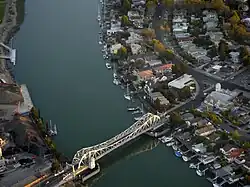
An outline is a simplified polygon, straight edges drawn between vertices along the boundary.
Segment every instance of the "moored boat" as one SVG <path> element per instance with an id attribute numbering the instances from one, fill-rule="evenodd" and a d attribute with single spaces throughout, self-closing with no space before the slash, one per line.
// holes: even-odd
<path id="1" fill-rule="evenodd" d="M 105 64 L 107 69 L 111 69 L 112 67 L 110 63 L 107 63 Z"/>

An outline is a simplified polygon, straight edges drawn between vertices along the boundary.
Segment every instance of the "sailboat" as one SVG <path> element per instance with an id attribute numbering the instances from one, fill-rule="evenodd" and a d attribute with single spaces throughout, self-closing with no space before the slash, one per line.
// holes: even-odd
<path id="1" fill-rule="evenodd" d="M 115 85 L 119 85 L 120 84 L 120 80 L 119 82 L 118 77 L 116 71 L 115 64 L 114 66 L 113 70 L 114 68 L 113 73 L 113 82 Z"/>
<path id="2" fill-rule="evenodd" d="M 57 135 L 57 127 L 55 123 L 54 126 L 54 135 Z"/>
<path id="3" fill-rule="evenodd" d="M 55 124 L 53 128 L 53 126 L 51 120 L 50 121 L 50 122 L 48 126 L 49 128 L 49 132 L 48 132 L 50 136 L 54 136 L 57 135 L 57 129 Z"/>
<path id="4" fill-rule="evenodd" d="M 124 95 L 124 98 L 128 100 L 131 100 L 132 99 L 130 95 L 129 90 L 128 83 L 127 85 L 127 91 Z"/>

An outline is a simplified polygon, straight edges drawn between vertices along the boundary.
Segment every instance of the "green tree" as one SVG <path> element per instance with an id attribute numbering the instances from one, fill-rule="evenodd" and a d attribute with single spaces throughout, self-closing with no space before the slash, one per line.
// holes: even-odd
<path id="1" fill-rule="evenodd" d="M 128 16 L 124 15 L 123 15 L 121 19 L 121 24 L 122 26 L 126 26 L 130 25 L 130 20 L 129 22 Z"/>
<path id="2" fill-rule="evenodd" d="M 229 52 L 229 48 L 227 43 L 223 40 L 221 40 L 218 47 L 218 52 L 220 59 L 220 60 L 224 61 L 226 58 Z"/>
<path id="3" fill-rule="evenodd" d="M 240 136 L 239 132 L 236 130 L 232 132 L 231 135 L 232 139 L 235 140 L 239 140 Z"/>
<path id="4" fill-rule="evenodd" d="M 128 0 L 123 0 L 122 3 L 122 11 L 124 14 L 128 14 L 127 13 L 131 8 L 131 2 Z"/>
<path id="5" fill-rule="evenodd" d="M 118 50 L 118 53 L 117 53 L 120 58 L 122 59 L 126 59 L 128 54 L 127 53 L 127 48 L 123 46 Z"/>
<path id="6" fill-rule="evenodd" d="M 34 107 L 32 107 L 31 112 L 32 116 L 37 120 L 39 118 L 40 118 L 39 112 L 38 109 L 37 109 Z"/>
<path id="7" fill-rule="evenodd" d="M 52 163 L 51 170 L 53 172 L 57 172 L 59 170 L 60 166 L 60 162 L 56 159 L 54 159 Z"/>
<path id="8" fill-rule="evenodd" d="M 174 112 L 170 114 L 170 120 L 171 124 L 175 125 L 179 125 L 184 124 L 184 119 L 183 121 L 179 113 L 178 112 Z"/>

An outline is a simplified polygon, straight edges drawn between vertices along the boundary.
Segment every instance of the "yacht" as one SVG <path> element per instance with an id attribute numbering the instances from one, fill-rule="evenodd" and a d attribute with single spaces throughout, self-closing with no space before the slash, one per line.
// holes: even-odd
<path id="1" fill-rule="evenodd" d="M 127 91 L 124 95 L 124 98 L 128 100 L 131 100 L 133 98 L 130 96 L 128 84 L 127 85 Z"/>
<path id="2" fill-rule="evenodd" d="M 132 112 L 132 115 L 142 113 L 142 111 L 140 110 L 136 110 Z"/>
<path id="3" fill-rule="evenodd" d="M 110 63 L 107 63 L 105 64 L 107 69 L 111 69 L 112 67 Z"/>
<path id="4" fill-rule="evenodd" d="M 139 107 L 128 107 L 127 110 L 130 111 L 135 111 L 139 110 Z"/>

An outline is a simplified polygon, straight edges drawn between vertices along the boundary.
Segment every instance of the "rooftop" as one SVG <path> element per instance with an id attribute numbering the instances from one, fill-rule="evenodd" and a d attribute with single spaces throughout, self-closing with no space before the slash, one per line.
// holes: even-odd
<path id="1" fill-rule="evenodd" d="M 181 89 L 188 85 L 191 81 L 193 81 L 192 75 L 184 74 L 184 75 L 168 83 L 168 86 L 173 87 L 179 89 Z"/>

